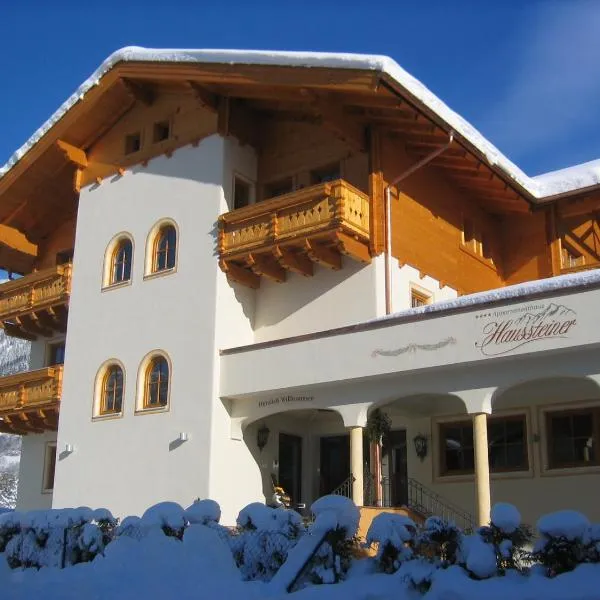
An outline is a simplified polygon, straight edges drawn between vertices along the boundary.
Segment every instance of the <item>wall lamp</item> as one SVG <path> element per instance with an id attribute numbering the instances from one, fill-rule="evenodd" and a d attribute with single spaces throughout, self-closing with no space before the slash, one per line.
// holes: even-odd
<path id="1" fill-rule="evenodd" d="M 268 442 L 270 431 L 267 426 L 263 424 L 257 431 L 257 444 L 259 451 L 263 452 L 262 451 Z"/>
<path id="2" fill-rule="evenodd" d="M 426 435 L 419 433 L 413 439 L 416 455 L 423 461 L 427 455 L 428 451 L 428 439 Z"/>

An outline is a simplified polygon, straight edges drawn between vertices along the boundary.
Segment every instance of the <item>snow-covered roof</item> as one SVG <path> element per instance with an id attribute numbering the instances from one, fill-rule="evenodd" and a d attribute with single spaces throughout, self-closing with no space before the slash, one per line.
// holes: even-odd
<path id="1" fill-rule="evenodd" d="M 530 177 L 504 155 L 473 126 L 450 108 L 424 85 L 406 71 L 392 59 L 386 56 L 339 53 L 181 49 L 150 49 L 138 47 L 125 47 L 110 55 L 100 66 L 10 158 L 4 166 L 0 167 L 0 179 L 76 104 L 84 98 L 87 92 L 99 83 L 104 75 L 120 62 L 150 62 L 235 64 L 370 70 L 386 75 L 393 80 L 418 103 L 433 112 L 452 129 L 483 155 L 490 165 L 498 167 L 533 199 L 542 200 L 558 195 L 592 187 L 600 184 L 600 161 L 594 161 L 534 177 Z"/>

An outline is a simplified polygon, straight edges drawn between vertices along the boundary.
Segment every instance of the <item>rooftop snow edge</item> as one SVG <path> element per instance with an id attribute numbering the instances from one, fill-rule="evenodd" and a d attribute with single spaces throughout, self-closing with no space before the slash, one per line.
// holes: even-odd
<path id="1" fill-rule="evenodd" d="M 530 196 L 538 200 L 544 200 L 559 195 L 600 185 L 600 159 L 534 177 L 530 177 L 512 162 L 467 121 L 449 107 L 423 84 L 407 72 L 395 61 L 388 56 L 342 53 L 320 53 L 316 52 L 201 49 L 152 49 L 130 46 L 118 50 L 109 56 L 54 113 L 8 160 L 0 169 L 0 179 L 5 176 L 72 107 L 85 97 L 86 93 L 101 81 L 102 77 L 118 63 L 135 61 L 146 62 L 215 63 L 351 69 L 377 71 L 388 76 L 425 107 L 434 113 L 482 154 L 490 165 L 498 167 Z"/>

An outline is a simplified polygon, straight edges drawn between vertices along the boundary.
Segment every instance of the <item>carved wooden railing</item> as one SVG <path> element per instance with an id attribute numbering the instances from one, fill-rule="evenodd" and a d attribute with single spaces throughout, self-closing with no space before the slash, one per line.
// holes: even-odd
<path id="1" fill-rule="evenodd" d="M 0 416 L 7 414 L 13 414 L 20 411 L 26 412 L 57 404 L 60 400 L 62 388 L 63 365 L 59 365 L 32 371 L 25 372 L 0 378 Z"/>
<path id="2" fill-rule="evenodd" d="M 219 219 L 220 223 L 219 251 L 222 258 L 301 237 L 312 236 L 329 231 L 339 229 L 354 237 L 369 241 L 369 197 L 343 180 L 339 180 L 309 187 L 223 214 Z"/>
<path id="3" fill-rule="evenodd" d="M 21 278 L 4 283 L 0 285 L 0 319 L 8 335 L 33 339 L 40 335 L 51 336 L 55 330 L 65 332 L 66 324 L 66 308 L 70 292 L 72 267 L 69 263 L 34 272 Z"/>

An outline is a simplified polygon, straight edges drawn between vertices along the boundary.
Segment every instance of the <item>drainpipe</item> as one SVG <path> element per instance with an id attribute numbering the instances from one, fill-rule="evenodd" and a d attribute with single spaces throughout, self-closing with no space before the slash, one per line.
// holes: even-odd
<path id="1" fill-rule="evenodd" d="M 448 140 L 445 144 L 428 155 L 410 167 L 394 179 L 385 189 L 385 228 L 386 232 L 385 251 L 385 305 L 386 315 L 392 314 L 391 279 L 391 248 L 392 242 L 391 219 L 391 188 L 395 186 L 402 181 L 430 162 L 450 147 L 454 139 L 454 132 L 450 131 Z"/>

